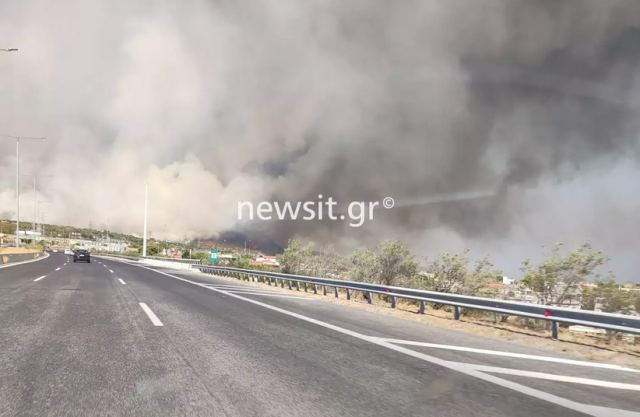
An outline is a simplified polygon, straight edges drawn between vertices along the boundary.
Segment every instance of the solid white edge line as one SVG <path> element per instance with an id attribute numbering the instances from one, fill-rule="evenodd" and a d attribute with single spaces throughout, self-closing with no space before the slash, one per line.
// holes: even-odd
<path id="1" fill-rule="evenodd" d="M 313 301 L 315 301 L 311 298 L 289 295 L 273 294 L 261 293 L 257 292 L 239 291 L 235 291 L 231 290 L 229 291 L 235 294 L 252 295 L 253 295 L 269 297 L 274 297 L 304 300 Z"/>
<path id="2" fill-rule="evenodd" d="M 36 282 L 46 277 L 46 275 L 42 275 L 44 276 L 41 276 L 33 280 L 35 282 Z"/>
<path id="3" fill-rule="evenodd" d="M 396 344 L 415 346 L 458 351 L 516 358 L 542 361 L 567 364 L 571 365 L 591 367 L 607 369 L 630 372 L 640 373 L 640 370 L 634 369 L 612 364 L 574 360 L 561 358 L 526 354 L 503 351 L 499 351 L 459 346 L 439 344 L 424 342 L 385 338 L 381 338 L 385 341 Z"/>
<path id="4" fill-rule="evenodd" d="M 123 285 L 126 285 L 126 282 L 120 278 L 118 278 L 119 282 Z"/>
<path id="5" fill-rule="evenodd" d="M 49 257 L 51 255 L 47 252 L 45 252 L 45 255 L 41 257 L 24 261 L 17 262 L 0 265 L 0 269 L 12 267 L 34 262 L 40 261 L 45 259 Z"/>
<path id="6" fill-rule="evenodd" d="M 633 417 L 640 417 L 640 413 L 626 410 L 584 404 L 501 378 L 469 368 L 467 364 L 447 361 L 433 356 L 418 352 L 369 336 L 284 309 L 222 290 L 209 287 L 204 284 L 193 281 L 137 264 L 131 263 L 129 264 L 185 282 L 239 299 L 310 323 L 378 345 L 415 358 L 420 359 L 499 386 L 551 403 L 596 417 L 612 417 L 616 416 Z"/>
<path id="7" fill-rule="evenodd" d="M 223 290 L 234 291 L 251 291 L 255 292 L 276 293 L 280 293 L 280 292 L 265 288 L 255 287 L 223 287 L 214 285 L 206 284 L 207 286 Z"/>
<path id="8" fill-rule="evenodd" d="M 163 324 L 155 314 L 145 303 L 141 302 L 139 304 L 142 309 L 150 319 L 154 326 L 163 326 Z"/>
<path id="9" fill-rule="evenodd" d="M 274 289 L 258 287 L 246 286 L 223 286 L 207 284 L 208 286 L 219 289 L 237 291 L 235 290 L 242 291 L 256 291 L 261 292 L 278 293 L 278 291 L 274 291 Z M 300 293 L 304 293 L 302 290 Z"/>
<path id="10" fill-rule="evenodd" d="M 528 377 L 547 380 L 597 386 L 607 388 L 622 389 L 627 390 L 640 391 L 640 385 L 636 384 L 623 383 L 579 377 L 569 376 L 539 372 L 514 369 L 472 364 L 468 364 L 466 365 L 472 368 L 483 372 L 504 374 L 508 375 Z"/>

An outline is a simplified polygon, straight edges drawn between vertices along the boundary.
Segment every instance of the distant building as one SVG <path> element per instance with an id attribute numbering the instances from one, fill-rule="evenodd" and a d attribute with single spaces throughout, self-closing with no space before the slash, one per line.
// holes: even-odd
<path id="1" fill-rule="evenodd" d="M 162 253 L 164 257 L 165 256 L 171 258 L 182 258 L 183 254 L 183 252 L 181 249 L 173 247 L 169 247 L 171 248 L 164 249 Z"/>
<path id="2" fill-rule="evenodd" d="M 278 261 L 276 256 L 267 256 L 260 254 L 253 261 L 254 265 L 261 266 L 265 266 L 269 267 L 278 268 L 280 265 Z"/>
<path id="3" fill-rule="evenodd" d="M 522 282 L 503 277 L 503 283 L 498 297 L 505 300 L 538 304 L 542 304 L 543 302 L 534 291 L 522 283 Z M 578 286 L 574 288 L 567 289 L 565 283 L 559 283 L 554 289 L 555 296 L 551 298 L 557 298 L 560 294 L 564 294 L 564 301 L 559 304 L 550 303 L 552 305 L 567 308 L 580 309 L 582 304 L 582 287 Z"/>

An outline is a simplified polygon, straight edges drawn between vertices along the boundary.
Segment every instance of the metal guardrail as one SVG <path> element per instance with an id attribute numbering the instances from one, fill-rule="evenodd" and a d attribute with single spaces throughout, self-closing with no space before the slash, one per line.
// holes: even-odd
<path id="1" fill-rule="evenodd" d="M 353 291 L 359 291 L 364 293 L 369 304 L 373 303 L 371 294 L 380 294 L 388 296 L 392 307 L 395 308 L 398 298 L 417 301 L 419 305 L 419 312 L 424 315 L 425 303 L 442 304 L 453 306 L 454 319 L 460 320 L 461 309 L 471 309 L 549 321 L 551 325 L 552 338 L 558 339 L 558 324 L 561 323 L 599 328 L 627 333 L 640 334 L 640 317 L 625 315 L 573 309 L 551 306 L 437 292 L 351 281 L 285 274 L 276 272 L 252 270 L 218 266 L 192 265 L 202 272 L 234 277 L 247 280 L 255 280 L 284 287 L 285 282 L 290 290 L 294 286 L 299 291 L 301 283 L 307 292 L 309 284 L 314 293 L 318 293 L 318 287 L 322 287 L 323 294 L 327 296 L 327 288 L 332 288 L 336 299 L 338 295 L 338 289 L 345 289 L 347 299 L 350 299 Z"/>

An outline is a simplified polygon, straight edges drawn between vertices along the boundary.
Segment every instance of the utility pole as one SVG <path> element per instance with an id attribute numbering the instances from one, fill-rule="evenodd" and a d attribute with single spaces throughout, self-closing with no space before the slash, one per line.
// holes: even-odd
<path id="1" fill-rule="evenodd" d="M 145 189 L 144 210 L 144 215 L 143 236 L 143 249 L 142 256 L 145 257 L 147 256 L 147 221 L 148 199 L 148 185 L 149 184 L 145 183 Z"/>

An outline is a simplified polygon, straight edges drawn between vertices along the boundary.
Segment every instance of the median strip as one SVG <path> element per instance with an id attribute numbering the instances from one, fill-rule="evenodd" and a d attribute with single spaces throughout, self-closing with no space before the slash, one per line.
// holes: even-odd
<path id="1" fill-rule="evenodd" d="M 155 314 L 145 303 L 141 302 L 139 304 L 142 309 L 150 319 L 154 326 L 163 326 L 163 324 Z"/>

